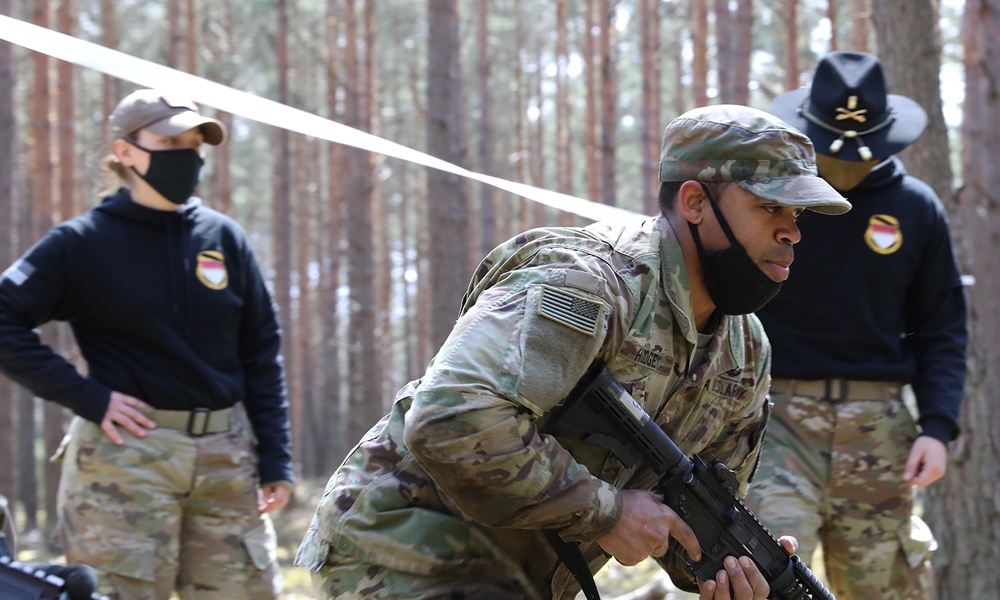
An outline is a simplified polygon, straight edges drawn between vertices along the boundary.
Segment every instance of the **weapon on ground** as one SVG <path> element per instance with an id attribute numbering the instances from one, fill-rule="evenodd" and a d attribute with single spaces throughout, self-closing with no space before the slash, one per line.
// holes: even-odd
<path id="1" fill-rule="evenodd" d="M 62 565 L 38 563 L 22 563 L 16 560 L 11 546 L 8 542 L 5 532 L 9 525 L 13 538 L 13 524 L 7 522 L 7 499 L 0 494 L 0 600 L 109 600 L 96 593 L 97 582 L 95 573 L 91 568 L 84 565 Z"/>
<path id="2" fill-rule="evenodd" d="M 702 560 L 693 562 L 683 548 L 675 542 L 670 545 L 696 576 L 704 580 L 714 579 L 727 556 L 748 556 L 757 566 L 771 587 L 770 600 L 835 600 L 834 596 L 813 574 L 808 567 L 797 555 L 789 553 L 741 500 L 738 494 L 739 482 L 733 472 L 717 458 L 708 464 L 698 456 L 689 459 L 602 365 L 596 365 L 584 376 L 546 426 L 546 431 L 555 435 L 572 434 L 581 436 L 582 441 L 607 448 L 628 468 L 642 459 L 660 478 L 654 491 L 662 495 L 663 502 L 678 514 L 694 531 L 702 549 Z"/>

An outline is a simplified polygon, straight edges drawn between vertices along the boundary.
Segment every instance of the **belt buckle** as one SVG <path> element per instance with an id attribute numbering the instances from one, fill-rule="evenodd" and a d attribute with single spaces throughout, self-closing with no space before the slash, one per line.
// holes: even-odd
<path id="1" fill-rule="evenodd" d="M 192 410 L 191 409 L 186 430 L 189 435 L 193 437 L 201 437 L 207 434 L 209 424 L 210 410 L 206 408 L 196 408 Z M 196 428 L 195 425 L 198 419 L 198 415 L 205 415 L 201 420 L 200 428 Z M 196 429 L 200 429 L 200 431 L 196 431 Z"/>
<path id="2" fill-rule="evenodd" d="M 825 380 L 825 398 L 828 400 L 833 400 L 842 401 L 848 398 L 849 392 L 848 387 L 848 380 L 842 377 L 840 378 L 829 378 Z M 833 382 L 839 383 L 837 391 L 838 393 L 835 398 L 832 394 Z"/>

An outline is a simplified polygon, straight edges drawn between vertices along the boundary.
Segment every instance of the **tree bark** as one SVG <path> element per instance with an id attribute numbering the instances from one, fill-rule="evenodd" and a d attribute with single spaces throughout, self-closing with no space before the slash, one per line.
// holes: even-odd
<path id="1" fill-rule="evenodd" d="M 738 0 L 733 17 L 733 41 L 732 49 L 734 53 L 733 62 L 734 70 L 731 88 L 732 102 L 736 104 L 749 105 L 749 87 L 752 56 L 754 51 L 753 42 L 754 9 L 753 0 Z"/>
<path id="2" fill-rule="evenodd" d="M 566 0 L 556 0 L 556 42 L 555 109 L 556 123 L 554 157 L 556 184 L 556 191 L 573 195 L 573 165 L 571 136 L 573 110 L 569 98 L 570 81 L 567 74 L 570 57 L 569 58 L 567 34 L 568 24 L 567 4 Z"/>
<path id="3" fill-rule="evenodd" d="M 493 96 L 491 88 L 491 67 L 492 57 L 489 24 L 489 0 L 478 0 L 476 12 L 477 22 L 477 67 L 476 74 L 478 89 L 479 109 L 477 154 L 481 172 L 491 175 L 495 173 L 494 135 Z M 479 214 L 480 218 L 479 235 L 479 244 L 480 254 L 487 254 L 496 243 L 495 212 L 496 193 L 492 185 L 480 184 L 478 188 L 479 194 Z"/>
<path id="4" fill-rule="evenodd" d="M 869 25 L 871 15 L 868 5 L 868 0 L 851 0 L 852 14 L 852 46 L 851 50 L 863 52 L 870 52 L 870 43 L 871 29 Z"/>
<path id="5" fill-rule="evenodd" d="M 660 3 L 656 0 L 640 0 L 640 59 L 642 79 L 641 130 L 641 172 L 643 212 L 651 215 L 657 213 L 658 173 L 660 144 L 661 140 L 659 133 L 663 128 L 659 109 L 662 101 L 661 78 Z"/>
<path id="6" fill-rule="evenodd" d="M 101 30 L 100 39 L 103 46 L 110 48 L 117 48 L 119 41 L 117 26 L 116 0 L 100 0 L 100 12 Z M 116 78 L 106 75 L 101 75 L 102 84 L 101 115 L 108 116 L 112 113 L 121 96 L 120 81 Z M 112 141 L 107 127 L 101 127 L 102 149 L 110 148 Z"/>
<path id="7" fill-rule="evenodd" d="M 333 470 L 355 441 L 347 439 L 345 414 L 350 408 L 342 393 L 341 338 L 339 330 L 338 303 L 345 236 L 344 227 L 344 182 L 346 178 L 346 148 L 340 145 L 328 145 L 326 160 L 327 175 L 324 259 L 321 263 L 322 315 L 322 401 L 313 407 L 312 417 L 307 424 L 317 444 L 315 451 L 317 461 L 314 474 L 327 473 Z M 337 0 L 326 0 L 325 11 L 325 110 L 327 117 L 335 121 L 343 121 L 338 97 L 344 90 L 338 67 L 340 27 L 342 23 L 338 18 Z"/>
<path id="8" fill-rule="evenodd" d="M 716 71 L 718 86 L 718 98 L 720 103 L 730 104 L 734 102 L 734 79 L 737 69 L 734 51 L 735 34 L 733 18 L 729 6 L 729 0 L 714 0 L 715 30 L 716 61 L 717 65 Z"/>
<path id="9" fill-rule="evenodd" d="M 1000 476 L 996 445 L 1000 437 L 1000 418 L 995 391 L 1000 388 L 1000 346 L 996 345 L 1000 335 L 1000 280 L 996 275 L 995 260 L 1000 254 L 1000 194 L 1000 171 L 994 164 L 1000 138 L 1000 104 L 995 83 L 1000 79 L 1000 19 L 995 2 L 984 0 L 967 0 L 963 22 L 966 80 L 963 126 L 962 185 L 958 195 L 958 227 L 955 233 L 963 258 L 963 270 L 975 277 L 975 284 L 968 289 L 970 308 L 968 370 L 959 437 L 950 447 L 948 475 L 927 489 L 925 514 L 940 545 L 934 557 L 937 600 L 953 600 L 994 597 L 1000 585 L 1000 573 L 995 566 L 1000 558 L 995 533 L 1000 530 L 1000 515 L 996 503 L 996 489 Z"/>
<path id="10" fill-rule="evenodd" d="M 469 215 L 466 185 L 462 178 L 437 170 L 430 170 L 427 176 L 430 223 L 440 235 L 431 235 L 429 253 L 432 296 L 432 340 L 435 348 L 442 344 L 450 332 L 457 316 L 460 301 L 465 291 L 470 273 L 467 264 L 469 253 L 468 235 Z M 461 71 L 459 61 L 460 44 L 457 0 L 428 0 L 427 148 L 430 154 L 457 165 L 464 165 L 466 158 Z"/>
<path id="11" fill-rule="evenodd" d="M 616 0 L 603 0 L 600 4 L 601 9 L 599 27 L 600 77 L 600 120 L 601 128 L 600 149 L 601 201 L 605 204 L 616 205 L 616 172 L 618 108 L 618 87 L 616 50 L 617 38 L 614 26 Z"/>
<path id="12" fill-rule="evenodd" d="M 873 3 L 872 18 L 878 39 L 879 58 L 885 68 L 889 92 L 912 98 L 928 113 L 928 125 L 920 138 L 900 155 L 911 172 L 929 184 L 948 207 L 952 206 L 953 182 L 947 127 L 944 119 L 940 85 L 941 51 L 938 45 L 939 38 L 935 25 L 937 16 L 930 0 L 885 0 Z"/>
<path id="13" fill-rule="evenodd" d="M 15 148 L 17 137 L 15 96 L 16 75 L 14 61 L 14 45 L 0 42 L 0 268 L 5 269 L 16 259 L 14 242 L 17 238 L 14 217 L 14 174 L 16 169 Z M 12 504 L 20 498 L 16 465 L 21 464 L 18 451 L 18 438 L 17 431 L 19 402 L 15 401 L 17 397 L 17 385 L 4 377 L 0 377 L 0 455 L 8 457 L 6 463 L 11 467 L 0 470 L 0 494 L 6 495 Z M 12 0 L 0 0 L 0 14 L 12 16 Z"/>
<path id="14" fill-rule="evenodd" d="M 584 68 L 586 107 L 585 128 L 585 138 L 586 158 L 584 162 L 587 181 L 587 198 L 592 201 L 596 201 L 601 198 L 601 184 L 599 174 L 598 128 L 598 114 L 596 84 L 599 61 L 594 41 L 595 15 L 595 3 L 599 0 L 586 0 L 584 20 Z"/>
<path id="15" fill-rule="evenodd" d="M 29 175 L 29 200 L 31 208 L 31 243 L 41 239 L 53 225 L 55 166 L 53 160 L 53 125 L 50 118 L 52 102 L 52 95 L 50 79 L 54 65 L 51 59 L 40 53 L 32 53 L 32 62 L 34 66 L 31 101 L 31 135 L 29 139 L 30 168 Z M 40 464 L 45 465 L 43 453 L 49 448 L 60 416 L 46 403 L 42 403 L 43 427 L 41 434 L 45 442 L 40 455 L 33 447 L 31 452 L 32 460 L 23 462 L 22 467 L 36 468 Z M 42 468 L 42 500 L 46 515 L 45 528 L 49 531 L 53 523 L 55 503 L 55 491 L 58 479 L 49 468 Z M 44 27 L 50 27 L 51 17 L 48 2 L 37 2 L 32 5 L 31 19 L 34 24 Z M 42 328 L 41 334 L 44 342 L 51 344 L 54 340 L 54 324 L 48 324 Z M 32 421 L 30 434 L 34 437 L 35 427 Z"/>
<path id="16" fill-rule="evenodd" d="M 310 278 L 310 264 L 312 260 L 315 236 L 314 229 L 319 222 L 317 212 L 318 203 L 309 192 L 312 188 L 312 175 L 319 173 L 316 146 L 303 136 L 297 136 L 295 141 L 294 176 L 294 206 L 299 217 L 296 221 L 295 249 L 298 293 L 294 335 L 291 342 L 295 344 L 297 360 L 293 371 L 285 374 L 290 379 L 295 379 L 298 392 L 297 402 L 290 406 L 290 426 L 292 434 L 293 454 L 305 473 L 315 465 L 313 439 L 306 427 L 308 408 L 316 403 L 314 392 L 317 372 L 314 363 L 315 351 L 314 292 Z M 298 81 L 300 86 L 309 86 L 307 81 Z"/>
<path id="17" fill-rule="evenodd" d="M 348 320 L 348 400 L 350 407 L 346 415 L 348 439 L 357 440 L 374 423 L 373 416 L 381 416 L 382 397 L 375 340 L 376 307 L 375 288 L 375 270 L 372 203 L 371 158 L 369 152 L 350 148 L 346 153 L 347 163 L 345 194 L 347 248 L 346 267 L 350 298 Z M 348 125 L 367 131 L 371 127 L 364 121 L 368 94 L 367 83 L 362 75 L 359 51 L 363 25 L 358 22 L 355 0 L 345 0 L 345 44 L 344 49 L 345 121 Z"/>
<path id="18" fill-rule="evenodd" d="M 838 2 L 835 0 L 829 0 L 827 8 L 827 18 L 830 24 L 830 32 L 829 51 L 837 51 L 839 47 L 839 43 L 838 39 L 840 22 L 838 16 Z"/>
<path id="19" fill-rule="evenodd" d="M 198 72 L 197 55 L 197 48 L 199 47 L 198 30 L 198 17 L 197 13 L 196 0 L 185 0 L 184 9 L 184 41 L 182 48 L 185 59 L 185 68 L 188 73 L 194 74 Z"/>
<path id="20" fill-rule="evenodd" d="M 291 298 L 291 275 L 293 267 L 291 185 L 291 154 L 290 131 L 277 127 L 273 132 L 274 139 L 273 150 L 274 154 L 271 221 L 273 225 L 274 297 L 278 310 L 278 318 L 282 333 L 281 349 L 284 362 L 288 400 L 293 405 L 299 402 L 297 395 L 298 389 L 297 382 L 289 374 L 295 370 L 295 347 L 293 339 L 294 325 Z M 275 52 L 277 59 L 277 102 L 289 104 L 289 77 L 290 69 L 288 37 L 289 33 L 288 0 L 277 0 L 276 14 Z"/>
<path id="21" fill-rule="evenodd" d="M 799 19 L 798 14 L 799 0 L 785 0 L 785 59 L 784 63 L 785 69 L 784 86 L 786 92 L 794 90 L 800 87 L 799 75 L 801 70 L 799 56 Z"/>
<path id="22" fill-rule="evenodd" d="M 709 104 L 708 94 L 708 0 L 692 0 L 692 33 L 691 37 L 692 43 L 692 88 L 694 107 L 701 107 Z"/>

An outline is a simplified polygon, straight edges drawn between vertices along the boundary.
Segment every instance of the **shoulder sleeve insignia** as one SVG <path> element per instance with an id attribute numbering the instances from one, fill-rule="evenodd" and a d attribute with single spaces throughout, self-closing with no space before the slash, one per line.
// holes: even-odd
<path id="1" fill-rule="evenodd" d="M 35 267 L 23 259 L 19 259 L 0 275 L 0 281 L 5 280 L 10 280 L 15 285 L 19 286 L 25 282 L 35 271 Z"/>
<path id="2" fill-rule="evenodd" d="M 228 273 L 226 268 L 224 255 L 218 251 L 207 250 L 200 252 L 197 256 L 197 261 L 196 274 L 199 281 L 208 288 L 214 290 L 221 290 L 226 288 L 228 284 Z"/>
<path id="3" fill-rule="evenodd" d="M 597 331 L 597 325 L 604 306 L 601 302 L 570 292 L 565 289 L 542 285 L 538 311 L 540 315 L 585 334 L 593 336 Z"/>

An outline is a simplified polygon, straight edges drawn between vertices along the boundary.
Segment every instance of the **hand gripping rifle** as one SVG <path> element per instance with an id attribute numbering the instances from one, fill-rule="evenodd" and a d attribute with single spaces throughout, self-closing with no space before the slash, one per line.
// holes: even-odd
<path id="1" fill-rule="evenodd" d="M 598 364 L 584 376 L 546 426 L 546 432 L 556 435 L 571 434 L 582 435 L 582 441 L 610 449 L 625 466 L 630 467 L 642 459 L 660 478 L 654 491 L 663 496 L 663 502 L 678 514 L 693 530 L 703 551 L 701 561 L 693 562 L 682 547 L 675 543 L 670 545 L 696 576 L 704 580 L 714 579 L 727 556 L 748 556 L 755 563 L 770 585 L 769 600 L 835 600 L 834 596 L 814 575 L 798 556 L 787 552 L 770 532 L 753 514 L 738 496 L 739 481 L 726 465 L 716 459 L 707 465 L 700 457 L 688 458 L 602 365 Z"/>

